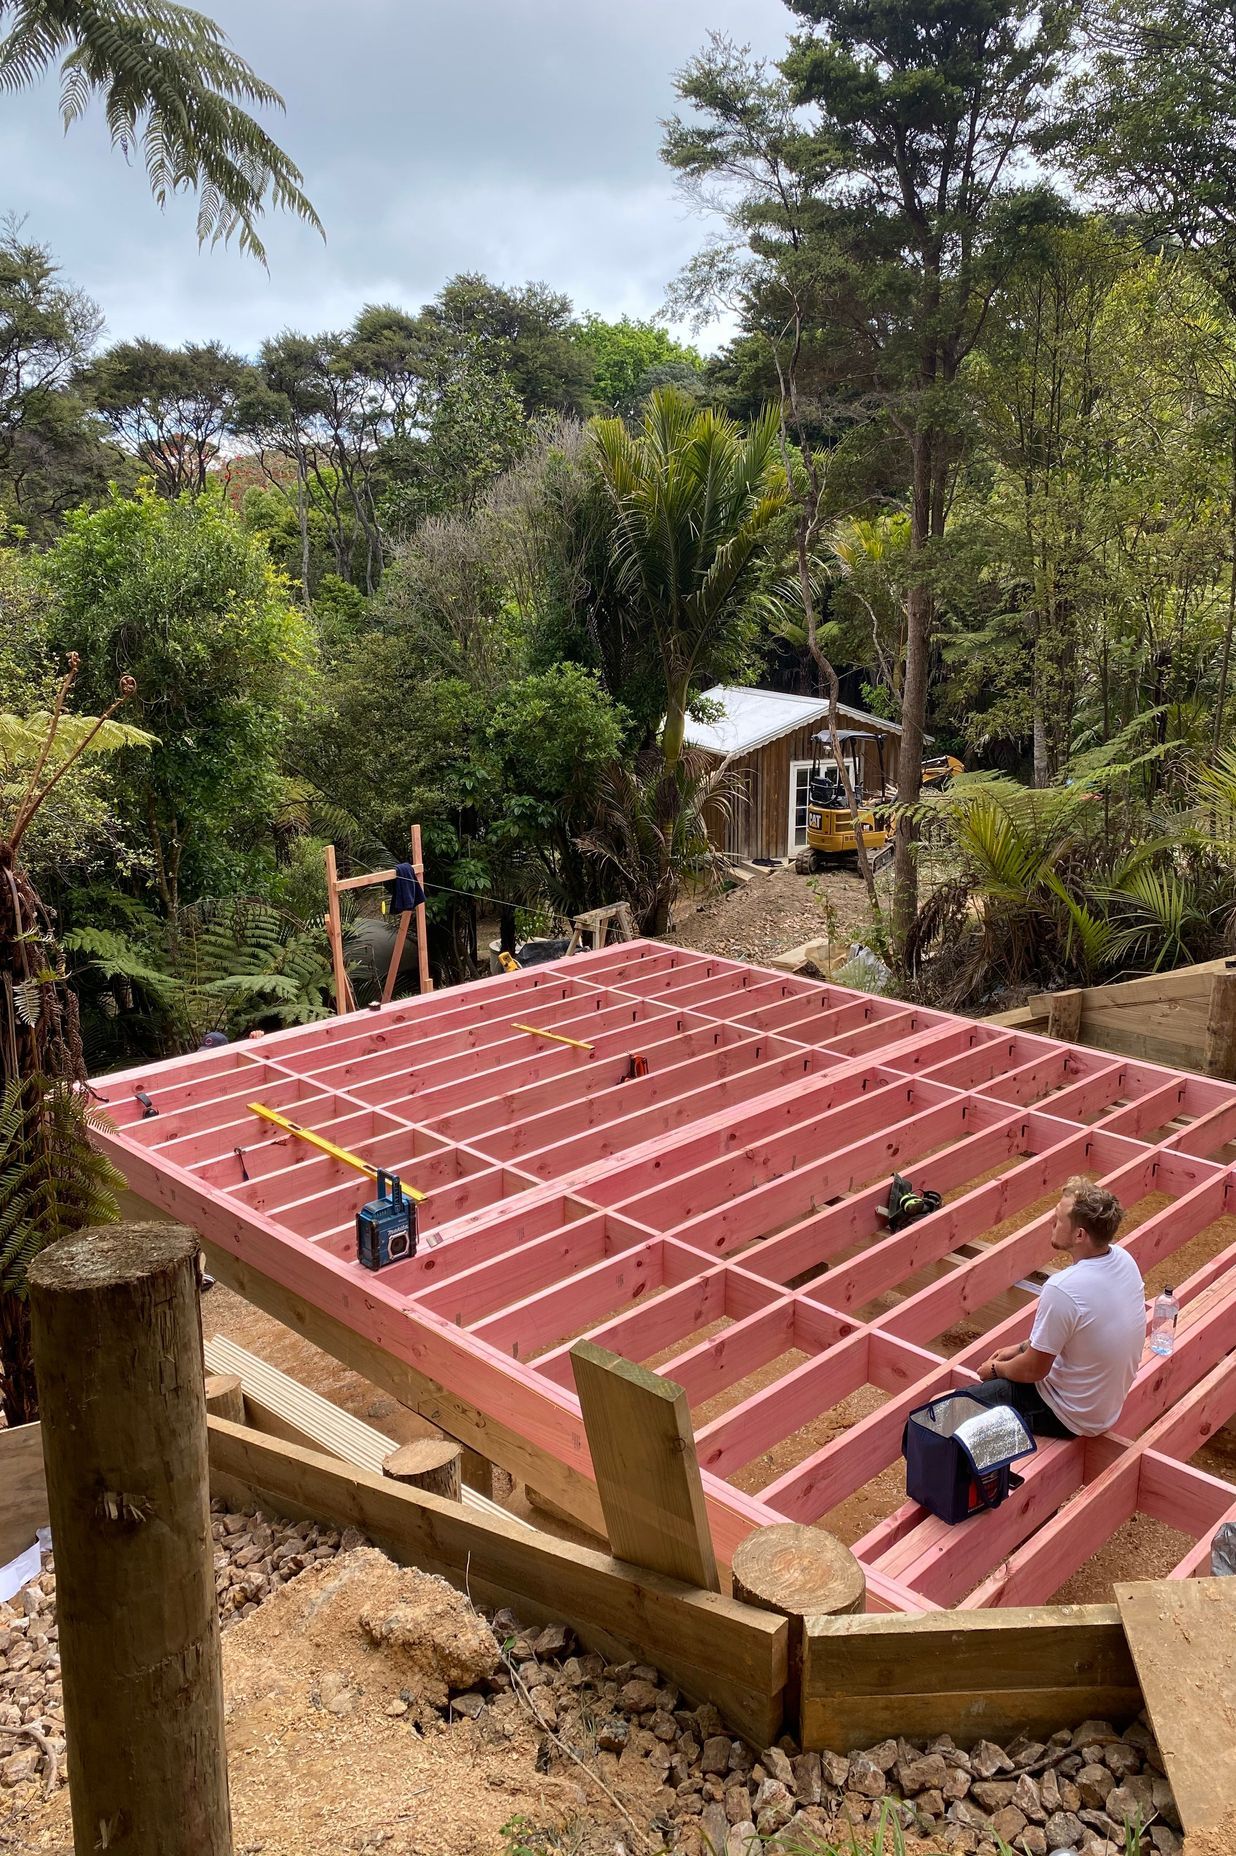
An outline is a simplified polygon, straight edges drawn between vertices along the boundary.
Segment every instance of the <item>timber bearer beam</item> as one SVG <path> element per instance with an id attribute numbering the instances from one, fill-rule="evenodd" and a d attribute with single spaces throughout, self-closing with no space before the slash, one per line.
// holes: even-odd
<path id="1" fill-rule="evenodd" d="M 54 1537 L 66 1728 L 72 1760 L 71 1805 L 76 1856 L 107 1850 L 122 1856 L 232 1856 L 219 1628 L 215 1596 L 197 1235 L 179 1225 L 121 1224 L 82 1231 L 46 1249 L 29 1267 L 29 1290 L 50 1517 Z"/>

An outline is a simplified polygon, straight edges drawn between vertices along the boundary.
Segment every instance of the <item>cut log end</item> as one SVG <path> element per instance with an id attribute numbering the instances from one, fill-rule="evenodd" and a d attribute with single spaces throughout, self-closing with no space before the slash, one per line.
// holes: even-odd
<path id="1" fill-rule="evenodd" d="M 200 1251 L 200 1238 L 187 1227 L 175 1224 L 126 1222 L 114 1225 L 88 1227 L 50 1246 L 31 1263 L 29 1273 L 30 1284 L 58 1293 L 78 1293 L 91 1296 L 113 1285 L 140 1282 L 168 1271 Z"/>
<path id="2" fill-rule="evenodd" d="M 245 1414 L 242 1383 L 239 1375 L 232 1373 L 208 1373 L 205 1382 L 206 1404 L 208 1415 L 217 1417 L 233 1423 L 245 1424 Z"/>
<path id="3" fill-rule="evenodd" d="M 383 1460 L 383 1475 L 399 1482 L 451 1500 L 461 1501 L 461 1447 L 450 1439 L 416 1439 L 400 1447 Z"/>
<path id="4" fill-rule="evenodd" d="M 760 1608 L 795 1618 L 818 1615 L 839 1615 L 863 1611 L 865 1601 L 865 1574 L 851 1551 L 832 1536 L 813 1527 L 788 1522 L 757 1529 L 735 1550 L 731 1568 L 734 1596 Z"/>

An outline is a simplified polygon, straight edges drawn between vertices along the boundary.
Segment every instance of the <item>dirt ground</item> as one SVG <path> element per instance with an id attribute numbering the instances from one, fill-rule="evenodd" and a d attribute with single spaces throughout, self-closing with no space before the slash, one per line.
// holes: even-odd
<path id="1" fill-rule="evenodd" d="M 865 888 L 856 873 L 840 868 L 810 878 L 798 875 L 789 867 L 777 867 L 768 875 L 759 875 L 730 891 L 711 895 L 696 905 L 684 897 L 676 908 L 674 928 L 664 939 L 676 945 L 759 964 L 808 940 L 828 938 L 827 905 L 833 909 L 837 956 L 844 956 L 852 939 L 859 937 L 869 914 Z"/>

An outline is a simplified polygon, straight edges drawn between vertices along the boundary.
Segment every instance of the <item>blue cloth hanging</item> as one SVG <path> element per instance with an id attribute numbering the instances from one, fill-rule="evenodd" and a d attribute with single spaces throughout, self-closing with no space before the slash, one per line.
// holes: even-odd
<path id="1" fill-rule="evenodd" d="M 396 863 L 394 881 L 387 886 L 393 912 L 399 914 L 415 909 L 426 901 L 425 891 L 410 862 Z"/>

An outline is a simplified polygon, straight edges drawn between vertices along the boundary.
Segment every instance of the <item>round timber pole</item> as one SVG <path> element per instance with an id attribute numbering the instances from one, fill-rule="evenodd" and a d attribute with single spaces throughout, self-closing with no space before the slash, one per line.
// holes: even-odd
<path id="1" fill-rule="evenodd" d="M 859 1613 L 865 1607 L 866 1585 L 864 1569 L 847 1547 L 831 1535 L 811 1526 L 787 1522 L 756 1529 L 734 1550 L 731 1566 L 733 1597 L 784 1616 L 789 1620 L 787 1714 L 795 1714 L 801 1687 L 805 1617 Z"/>
<path id="2" fill-rule="evenodd" d="M 415 1439 L 403 1445 L 385 1458 L 381 1467 L 384 1476 L 443 1498 L 461 1501 L 461 1447 L 451 1439 Z"/>
<path id="3" fill-rule="evenodd" d="M 32 1330 L 57 1581 L 57 1602 L 75 1851 L 124 1856 L 232 1856 L 219 1630 L 214 1589 L 197 1236 L 181 1226 L 131 1223 L 85 1230 L 48 1248 L 29 1268 Z"/>

